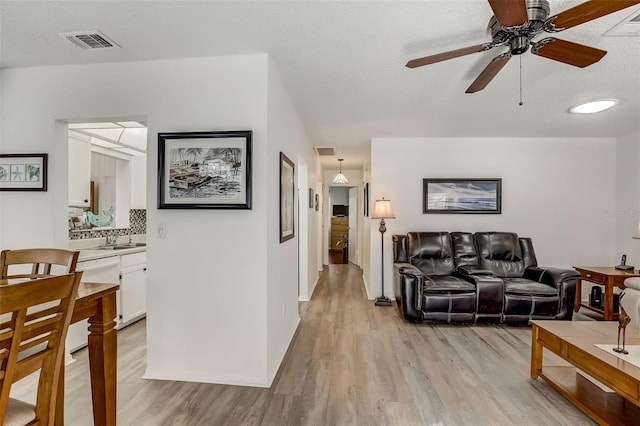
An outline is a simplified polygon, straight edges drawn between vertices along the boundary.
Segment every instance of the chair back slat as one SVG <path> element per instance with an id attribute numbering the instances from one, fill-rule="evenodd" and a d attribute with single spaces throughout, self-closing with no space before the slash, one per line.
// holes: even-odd
<path id="1" fill-rule="evenodd" d="M 68 330 L 82 272 L 74 273 L 39 279 L 28 280 L 23 282 L 0 286 L 0 315 L 10 315 L 10 319 L 0 325 L 0 424 L 11 418 L 11 412 L 8 408 L 9 394 L 12 383 L 39 368 L 40 374 L 34 416 L 35 421 L 43 425 L 53 425 L 59 377 L 64 356 L 64 341 Z M 27 312 L 44 304 L 55 304 L 39 311 Z"/>
<path id="2" fill-rule="evenodd" d="M 3 250 L 0 254 L 0 279 L 9 278 L 41 278 L 51 275 L 52 266 L 57 265 L 64 269 L 64 273 L 70 273 L 75 271 L 79 254 L 78 251 L 50 248 L 31 248 L 25 249 Z M 28 267 L 31 272 L 26 272 Z"/>

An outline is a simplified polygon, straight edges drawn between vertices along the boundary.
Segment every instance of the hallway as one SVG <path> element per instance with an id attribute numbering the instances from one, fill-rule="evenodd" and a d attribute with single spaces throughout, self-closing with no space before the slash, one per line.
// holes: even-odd
<path id="1" fill-rule="evenodd" d="M 337 250 L 329 250 L 328 253 L 329 264 L 331 265 L 336 264 L 347 264 L 349 263 L 347 259 L 346 260 L 343 251 Z"/>
<path id="2" fill-rule="evenodd" d="M 118 332 L 118 425 L 154 426 L 161 425 L 215 426 L 240 425 L 290 426 L 309 425 L 523 425 L 586 425 L 593 424 L 580 412 L 541 380 L 533 381 L 529 378 L 529 364 L 531 331 L 528 327 L 419 325 L 402 322 L 393 307 L 377 307 L 366 297 L 361 269 L 352 265 L 330 265 L 325 267 L 311 301 L 300 303 L 301 323 L 271 389 L 198 383 L 146 380 L 141 379 L 145 369 L 145 322 L 141 321 Z M 74 426 L 92 425 L 88 372 L 87 349 L 75 353 L 78 361 L 66 367 L 66 424 Z M 544 360 L 558 362 L 550 356 Z"/>

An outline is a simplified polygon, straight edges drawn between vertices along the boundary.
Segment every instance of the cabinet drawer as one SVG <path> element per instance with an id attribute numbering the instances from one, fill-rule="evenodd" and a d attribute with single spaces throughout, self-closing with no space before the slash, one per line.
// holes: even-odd
<path id="1" fill-rule="evenodd" d="M 141 264 L 146 264 L 146 251 L 142 251 L 144 252 L 139 252 L 130 254 L 126 254 L 121 256 L 121 268 L 125 268 L 136 265 Z"/>
<path id="2" fill-rule="evenodd" d="M 581 278 L 594 282 L 604 284 L 606 280 L 606 276 L 605 275 L 593 272 L 583 272 L 585 271 L 581 272 Z"/>

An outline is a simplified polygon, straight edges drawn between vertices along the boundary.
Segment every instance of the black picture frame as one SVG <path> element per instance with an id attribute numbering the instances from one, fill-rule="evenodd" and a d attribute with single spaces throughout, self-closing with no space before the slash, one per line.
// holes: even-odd
<path id="1" fill-rule="evenodd" d="M 364 184 L 364 193 L 363 200 L 364 212 L 363 210 L 364 217 L 368 217 L 369 215 L 369 184 L 368 182 Z"/>
<path id="2" fill-rule="evenodd" d="M 295 237 L 295 223 L 294 219 L 295 211 L 295 165 L 284 153 L 280 152 L 280 164 L 279 168 L 280 204 L 279 218 L 280 244 Z"/>
<path id="3" fill-rule="evenodd" d="M 0 191 L 47 191 L 48 169 L 47 165 L 48 161 L 48 154 L 0 154 Z"/>
<path id="4" fill-rule="evenodd" d="M 423 180 L 423 214 L 501 214 L 501 206 L 502 179 L 498 178 L 428 178 Z"/>
<path id="5" fill-rule="evenodd" d="M 313 209 L 314 205 L 314 192 L 312 188 L 309 188 L 308 201 L 308 207 L 311 209 Z"/>
<path id="6" fill-rule="evenodd" d="M 236 131 L 170 132 L 158 133 L 158 209 L 251 209 L 252 197 L 252 130 Z"/>
<path id="7" fill-rule="evenodd" d="M 319 194 L 316 193 L 315 196 L 315 211 L 319 211 Z"/>

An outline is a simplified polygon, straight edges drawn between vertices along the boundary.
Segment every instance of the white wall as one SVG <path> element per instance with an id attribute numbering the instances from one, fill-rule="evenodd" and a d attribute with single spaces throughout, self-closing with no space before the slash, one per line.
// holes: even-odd
<path id="1" fill-rule="evenodd" d="M 371 149 L 371 200 L 384 196 L 391 201 L 397 219 L 387 220 L 387 232 L 385 236 L 385 294 L 392 296 L 392 251 L 391 236 L 414 230 L 435 231 L 510 231 L 533 238 L 539 265 L 566 267 L 581 265 L 614 265 L 616 220 L 605 213 L 616 208 L 616 140 L 606 138 L 449 138 L 428 139 L 373 139 Z M 422 178 L 502 178 L 502 215 L 457 214 L 422 214 Z M 371 259 L 369 294 L 375 297 L 380 294 L 380 236 L 377 223 L 370 223 Z"/>
<path id="2" fill-rule="evenodd" d="M 132 183 L 131 190 L 131 209 L 146 209 L 146 193 L 147 183 L 146 179 L 147 159 L 146 155 L 142 156 L 138 155 L 130 158 L 131 174 L 131 179 Z"/>
<path id="3" fill-rule="evenodd" d="M 330 186 L 329 190 L 330 196 L 330 210 L 332 213 L 332 205 L 349 205 L 349 187 L 334 187 Z"/>
<path id="4" fill-rule="evenodd" d="M 280 99 L 285 96 L 281 87 L 275 91 L 266 54 L 240 56 L 77 66 L 41 67 L 6 70 L 2 72 L 2 97 L 1 136 L 3 152 L 49 152 L 49 191 L 42 193 L 0 193 L 1 247 L 48 246 L 65 246 L 67 242 L 67 125 L 59 120 L 78 120 L 147 119 L 149 135 L 147 173 L 148 262 L 147 377 L 262 386 L 269 386 L 278 363 L 276 354 L 284 353 L 296 321 L 296 241 L 277 246 L 277 151 L 282 150 L 294 156 L 307 143 L 293 114 L 287 110 L 284 118 L 267 117 L 268 106 L 280 105 L 278 111 L 284 111 L 283 101 L 267 101 L 269 92 Z M 253 129 L 253 210 L 156 210 L 157 132 L 235 130 Z M 290 315 L 286 320 L 270 322 L 281 301 L 288 304 Z M 166 228 L 166 239 L 157 239 L 155 231 L 161 222 Z M 284 139 L 269 147 L 269 135 Z"/>
<path id="5" fill-rule="evenodd" d="M 622 254 L 627 254 L 627 263 L 640 268 L 640 239 L 632 239 L 633 236 L 639 237 L 638 230 L 640 219 L 640 132 L 618 138 L 616 153 L 616 209 L 609 212 L 617 221 L 616 236 L 617 240 L 616 257 L 618 261 Z"/>
<path id="6" fill-rule="evenodd" d="M 268 139 L 267 173 L 265 185 L 267 193 L 272 194 L 267 201 L 267 225 L 263 230 L 267 238 L 268 279 L 266 284 L 267 294 L 267 361 L 269 385 L 273 379 L 299 322 L 298 307 L 298 240 L 301 230 L 300 214 L 296 213 L 294 227 L 296 238 L 280 243 L 279 238 L 279 210 L 280 206 L 279 195 L 279 156 L 281 151 L 296 164 L 295 177 L 298 173 L 298 168 L 303 161 L 309 172 L 306 181 L 315 181 L 317 174 L 315 167 L 315 154 L 291 100 L 283 84 L 277 68 L 273 61 L 269 61 L 268 72 Z M 307 235 L 308 243 L 307 250 L 300 250 L 305 256 L 305 263 L 314 267 L 308 268 L 316 272 L 315 259 L 316 233 Z M 308 215 L 316 216 L 315 208 L 311 214 L 307 201 L 307 190 L 305 181 L 303 204 L 296 207 L 296 212 L 302 211 L 308 217 L 302 222 L 306 232 L 309 230 Z M 316 279 L 310 277 L 307 288 L 315 286 Z M 296 204 L 300 202 L 300 196 L 296 194 Z"/>

